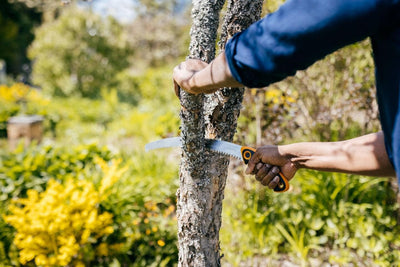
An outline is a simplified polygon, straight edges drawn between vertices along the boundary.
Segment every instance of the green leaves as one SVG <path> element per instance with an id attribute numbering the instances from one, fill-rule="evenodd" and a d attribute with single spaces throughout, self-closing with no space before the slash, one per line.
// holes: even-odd
<path id="1" fill-rule="evenodd" d="M 73 148 L 53 147 L 49 146 L 41 147 L 35 147 L 33 146 L 26 150 L 22 149 L 22 143 L 20 148 L 11 153 L 1 157 L 0 172 L 0 181 L 2 188 L 6 188 L 0 194 L 0 198 L 4 200 L 11 199 L 15 197 L 25 197 L 27 189 L 34 189 L 40 191 L 44 191 L 47 181 L 51 178 L 57 179 L 58 181 L 62 181 L 71 176 L 77 177 L 87 171 L 95 157 L 100 157 L 109 160 L 112 154 L 108 149 L 98 147 L 94 144 L 77 146 Z"/>
<path id="2" fill-rule="evenodd" d="M 369 42 L 366 40 L 341 49 L 319 61 L 304 71 L 298 71 L 296 75 L 262 89 L 246 90 L 243 101 L 245 108 L 238 123 L 239 133 L 239 140 L 249 144 L 254 143 L 260 144 L 267 143 L 280 144 L 288 140 L 315 141 L 336 141 L 380 130 L 377 106 L 375 97 L 374 66 Z"/>
<path id="3" fill-rule="evenodd" d="M 293 191 L 283 194 L 266 193 L 262 187 L 254 184 L 249 191 L 238 196 L 236 192 L 233 201 L 230 189 L 226 193 L 226 201 L 224 207 L 224 226 L 222 230 L 222 247 L 227 256 L 227 260 L 234 262 L 239 257 L 242 261 L 261 252 L 265 258 L 264 262 L 273 262 L 274 258 L 287 254 L 291 255 L 292 261 L 308 267 L 311 263 L 320 265 L 324 262 L 332 264 L 356 264 L 360 262 L 376 263 L 380 262 L 380 266 L 395 265 L 399 263 L 400 259 L 395 251 L 387 249 L 398 243 L 400 228 L 397 224 L 396 217 L 398 206 L 395 200 L 395 195 L 390 188 L 388 178 L 376 178 L 302 170 L 292 182 Z M 230 240 L 229 236 L 236 231 L 245 231 L 245 235 L 236 235 Z M 233 244 L 251 244 L 249 248 L 242 246 L 236 246 Z"/>
<path id="4" fill-rule="evenodd" d="M 116 82 L 115 76 L 129 66 L 129 55 L 130 51 L 127 45 L 127 40 L 121 26 L 112 17 L 105 20 L 91 12 L 76 8 L 67 8 L 57 20 L 44 23 L 35 33 L 35 39 L 29 51 L 30 58 L 35 60 L 33 71 L 33 81 L 51 95 L 68 96 L 81 96 L 94 98 L 99 96 L 100 88 L 111 88 Z"/>
<path id="5" fill-rule="evenodd" d="M 297 229 L 292 225 L 288 225 L 288 230 L 284 228 L 281 224 L 277 223 L 275 226 L 284 237 L 291 247 L 290 249 L 295 252 L 297 256 L 301 259 L 302 265 L 302 266 L 306 266 L 308 255 L 310 248 L 310 246 L 305 244 L 305 233 L 306 229 L 302 228 L 299 234 Z"/>
<path id="6" fill-rule="evenodd" d="M 104 175 L 99 167 L 97 158 L 101 158 L 104 166 L 108 166 L 107 162 L 116 158 L 125 157 L 124 164 L 126 173 L 107 191 L 107 198 L 102 201 L 99 210 L 108 212 L 112 214 L 114 232 L 100 241 L 109 245 L 109 249 L 114 251 L 112 257 L 93 258 L 88 255 L 88 264 L 95 266 L 101 266 L 114 260 L 122 264 L 129 262 L 133 266 L 149 266 L 153 264 L 160 266 L 170 266 L 177 261 L 175 208 L 175 196 L 178 180 L 176 163 L 167 161 L 165 155 L 143 154 L 139 152 L 135 152 L 128 155 L 114 154 L 106 147 L 94 143 L 88 145 L 60 146 L 34 146 L 24 149 L 22 145 L 10 153 L 4 153 L 0 155 L 0 184 L 2 188 L 0 195 L 1 202 L 0 209 L 5 213 L 12 199 L 26 197 L 28 189 L 34 189 L 40 192 L 46 191 L 49 180 L 53 178 L 62 184 L 71 179 L 75 181 L 84 180 L 92 182 L 96 187 L 101 189 L 100 181 Z M 4 255 L 11 257 L 7 252 L 11 249 L 14 230 L 7 225 L 0 217 L 1 241 L 5 248 L 0 248 L 0 256 Z M 15 258 L 7 258 L 11 261 Z"/>

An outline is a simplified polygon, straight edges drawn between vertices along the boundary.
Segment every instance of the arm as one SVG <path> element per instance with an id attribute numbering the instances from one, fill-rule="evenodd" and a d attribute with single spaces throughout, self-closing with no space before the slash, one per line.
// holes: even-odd
<path id="1" fill-rule="evenodd" d="M 355 0 L 351 1 L 345 0 L 288 0 L 275 12 L 270 14 L 261 20 L 253 24 L 246 30 L 236 35 L 227 43 L 225 52 L 219 56 L 209 65 L 203 62 L 203 66 L 194 69 L 185 64 L 174 70 L 174 78 L 177 85 L 192 93 L 207 93 L 215 91 L 219 88 L 236 86 L 263 87 L 295 74 L 297 70 L 304 69 L 325 56 L 341 47 L 361 40 L 378 32 L 382 22 L 392 8 L 394 1 L 378 0 Z"/>
<path id="2" fill-rule="evenodd" d="M 220 88 L 227 87 L 243 87 L 243 85 L 238 82 L 233 78 L 226 60 L 225 53 L 223 52 L 218 56 L 209 64 L 197 59 L 190 59 L 180 64 L 174 68 L 173 76 L 174 82 L 175 92 L 179 97 L 179 87 L 180 87 L 193 94 L 206 93 L 210 93 L 214 92 Z"/>
<path id="3" fill-rule="evenodd" d="M 385 149 L 383 132 L 370 134 L 344 141 L 338 142 L 311 142 L 297 143 L 280 146 L 266 146 L 258 148 L 248 165 L 246 172 L 248 174 L 253 173 L 262 184 L 274 188 L 277 184 L 278 180 L 276 175 L 280 168 L 282 172 L 288 179 L 292 179 L 298 169 L 303 168 L 325 171 L 339 172 L 364 175 L 377 176 L 396 176 L 394 169 L 390 162 Z"/>

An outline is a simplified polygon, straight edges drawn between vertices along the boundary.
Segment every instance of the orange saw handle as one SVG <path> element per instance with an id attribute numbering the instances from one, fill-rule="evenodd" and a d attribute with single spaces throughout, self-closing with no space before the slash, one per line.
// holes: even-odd
<path id="1" fill-rule="evenodd" d="M 282 193 L 288 190 L 289 188 L 289 183 L 287 179 L 282 173 L 283 172 L 279 172 L 278 175 L 278 176 L 280 180 L 278 184 L 274 189 L 275 192 Z M 245 164 L 248 164 L 249 161 L 253 155 L 255 153 L 256 149 L 249 147 L 245 147 L 245 146 L 241 148 L 241 152 L 242 158 Z"/>

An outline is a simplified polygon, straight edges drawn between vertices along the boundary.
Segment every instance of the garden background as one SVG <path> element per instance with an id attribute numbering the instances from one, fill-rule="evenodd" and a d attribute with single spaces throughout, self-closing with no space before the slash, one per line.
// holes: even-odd
<path id="1" fill-rule="evenodd" d="M 175 148 L 145 154 L 144 145 L 149 141 L 179 135 L 179 101 L 173 93 L 172 68 L 187 56 L 190 24 L 190 1 L 164 0 L 114 1 L 104 9 L 99 8 L 104 1 L 3 0 L 0 4 L 0 58 L 6 62 L 7 75 L 0 75 L 0 187 L 0 266 L 176 266 L 178 257 L 175 208 L 180 152 Z M 394 179 L 301 170 L 291 182 L 292 191 L 282 194 L 271 193 L 244 173 L 244 165 L 232 158 L 225 195 L 221 233 L 222 266 L 352 266 L 398 266 L 400 262 L 397 187 Z M 265 144 L 286 144 L 299 141 L 337 141 L 380 130 L 375 97 L 373 65 L 369 41 L 365 40 L 338 51 L 292 77 L 263 89 L 247 89 L 235 139 L 236 143 L 254 146 Z M 6 128 L 9 118 L 22 114 L 44 116 L 44 137 L 40 143 L 34 142 L 27 147 L 22 142 L 14 149 L 8 145 Z M 275 0 L 264 3 L 264 13 L 272 12 L 284 1 Z M 128 9 L 133 12 L 127 17 L 121 14 Z M 118 10 L 112 16 L 106 12 Z"/>

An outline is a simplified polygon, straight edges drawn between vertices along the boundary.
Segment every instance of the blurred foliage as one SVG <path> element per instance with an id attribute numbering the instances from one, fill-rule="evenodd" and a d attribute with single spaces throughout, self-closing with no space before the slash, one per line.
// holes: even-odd
<path id="1" fill-rule="evenodd" d="M 45 137 L 57 138 L 58 142 L 72 143 L 81 143 L 90 140 L 103 140 L 103 142 L 117 143 L 117 147 L 125 141 L 134 140 L 131 147 L 160 137 L 175 136 L 179 134 L 179 101 L 172 92 L 172 82 L 170 78 L 169 68 L 150 69 L 143 75 L 131 76 L 131 80 L 137 87 L 137 95 L 141 102 L 140 107 L 132 106 L 132 101 L 121 102 L 120 98 L 125 99 L 114 89 L 102 89 L 100 99 L 93 100 L 79 97 L 62 98 L 45 96 L 40 90 L 20 83 L 13 84 L 12 86 L 0 85 L 0 131 L 1 137 L 6 137 L 6 130 L 7 122 L 10 117 L 25 114 L 39 114 L 45 118 L 44 123 Z"/>
<path id="2" fill-rule="evenodd" d="M 101 192 L 101 181 L 107 177 L 99 168 L 99 157 L 107 163 L 120 156 L 100 144 L 111 143 L 114 151 L 116 147 L 123 148 L 124 166 L 130 166 L 126 174 L 107 190 L 107 198 L 102 200 L 98 210 L 98 216 L 105 212 L 112 214 L 113 232 L 100 238 L 89 238 L 90 242 L 81 245 L 72 258 L 68 258 L 78 247 L 71 241 L 71 250 L 66 254 L 58 255 L 65 260 L 71 259 L 73 265 L 83 262 L 88 266 L 104 266 L 129 264 L 129 266 L 174 266 L 177 260 L 175 204 L 175 193 L 177 186 L 177 160 L 165 154 L 143 154 L 142 148 L 145 142 L 156 139 L 160 136 L 175 135 L 179 127 L 177 112 L 179 107 L 177 98 L 172 94 L 172 84 L 167 69 L 154 69 L 134 78 L 135 83 L 140 84 L 141 105 L 137 107 L 120 102 L 116 89 L 101 91 L 101 99 L 44 97 L 39 91 L 21 84 L 1 87 L 2 100 L 15 104 L 19 113 L 21 101 L 31 110 L 37 110 L 54 122 L 54 129 L 46 127 L 44 144 L 26 149 L 21 144 L 16 151 L 2 150 L 0 154 L 0 175 L 2 183 L 1 206 L 2 213 L 9 213 L 10 200 L 26 198 L 32 190 L 45 198 L 49 191 L 49 181 L 56 180 L 60 198 L 70 182 L 87 181 L 81 188 L 91 188 L 92 182 L 97 192 Z M 49 254 L 45 257 L 35 253 L 35 260 L 30 252 L 26 255 L 20 249 L 33 244 L 43 236 L 43 232 L 33 232 L 35 242 L 13 242 L 16 232 L 25 231 L 16 225 L 16 230 L 0 219 L 1 233 L 0 238 L 2 261 L 5 265 L 20 266 L 21 257 L 32 265 L 57 260 Z M 82 229 L 72 232 L 76 241 L 83 237 Z M 79 145 L 89 140 L 98 140 L 99 144 Z M 81 210 L 80 224 L 86 220 Z M 51 216 L 63 223 L 69 223 L 56 216 Z M 29 218 L 35 218 L 34 214 L 30 214 Z M 171 88 L 170 94 L 165 88 Z M 156 101 L 154 95 L 160 96 Z M 54 206 L 55 212 L 60 210 Z M 58 243 L 60 247 L 66 245 Z"/>
<path id="3" fill-rule="evenodd" d="M 268 1 L 264 1 L 263 6 L 263 14 L 264 16 L 269 13 L 271 13 L 275 11 L 279 8 L 279 6 L 283 4 L 286 0 L 272 0 Z"/>
<path id="4" fill-rule="evenodd" d="M 28 198 L 15 199 L 9 207 L 10 215 L 4 216 L 4 220 L 16 229 L 14 243 L 20 251 L 19 260 L 24 266 L 27 262 L 34 261 L 37 266 L 63 266 L 72 264 L 76 266 L 84 266 L 95 258 L 109 255 L 109 249 L 116 245 L 105 242 L 107 237 L 114 232 L 112 214 L 106 211 L 100 212 L 100 204 L 107 196 L 106 191 L 118 180 L 126 169 L 117 169 L 119 162 L 113 161 L 114 166 L 109 167 L 104 161 L 98 160 L 104 175 L 101 181 L 100 189 L 96 190 L 93 183 L 85 180 L 76 180 L 70 179 L 63 185 L 52 179 L 48 181 L 46 190 L 40 193 L 35 190 L 27 190 Z"/>
<path id="5" fill-rule="evenodd" d="M 141 152 L 127 157 L 121 154 L 112 153 L 107 147 L 102 147 L 96 144 L 90 144 L 71 147 L 35 146 L 25 149 L 21 146 L 11 153 L 3 153 L 0 157 L 1 166 L 2 194 L 1 210 L 7 215 L 3 218 L 15 228 L 11 228 L 1 220 L 1 232 L 0 241 L 3 248 L 0 253 L 6 260 L 1 263 L 18 266 L 16 258 L 21 264 L 35 262 L 36 266 L 63 265 L 108 266 L 112 263 L 129 263 L 133 266 L 172 266 L 177 260 L 176 234 L 175 225 L 175 191 L 177 187 L 177 165 L 169 163 L 162 156 L 152 155 L 143 156 Z M 44 242 L 55 246 L 42 246 Z M 122 163 L 120 158 L 125 158 Z"/>
<path id="6" fill-rule="evenodd" d="M 58 258 L 50 249 L 39 255 L 35 242 L 53 234 L 50 229 L 60 229 L 65 225 L 81 224 L 79 229 L 71 227 L 58 236 L 66 237 L 57 244 L 59 260 L 69 261 L 70 266 L 83 263 L 87 266 L 175 266 L 178 260 L 175 206 L 178 175 L 179 150 L 169 149 L 144 154 L 143 144 L 160 138 L 179 135 L 179 101 L 173 93 L 172 66 L 185 57 L 188 44 L 189 14 L 178 9 L 182 1 L 171 0 L 159 1 L 140 0 L 137 17 L 130 25 L 120 25 L 111 18 L 102 18 L 82 8 L 77 9 L 73 4 L 60 8 L 63 2 L 53 1 L 55 7 L 43 5 L 51 15 L 35 33 L 35 39 L 29 54 L 34 61 L 34 80 L 44 91 L 16 83 L 0 87 L 0 125 L 4 128 L 9 117 L 20 114 L 39 114 L 45 116 L 45 137 L 42 143 L 9 151 L 5 146 L 0 151 L 0 210 L 3 215 L 0 219 L 0 262 L 5 266 L 37 266 Z M 387 178 L 372 178 L 301 170 L 292 183 L 293 191 L 283 194 L 269 193 L 233 168 L 226 188 L 221 235 L 223 262 L 228 266 L 280 266 L 286 261 L 305 266 L 395 266 L 400 265 L 398 211 L 395 196 Z M 336 52 L 293 77 L 260 90 L 246 90 L 236 141 L 243 144 L 287 143 L 300 140 L 317 141 L 339 140 L 379 129 L 374 95 L 373 66 L 369 44 L 364 41 Z M 91 227 L 88 208 L 96 219 L 106 213 L 107 220 L 97 220 L 106 232 Z M 264 5 L 264 14 L 275 10 L 283 0 L 275 0 Z M 33 222 L 40 219 L 42 224 L 57 227 L 38 231 Z M 14 0 L 40 6 L 45 0 Z M 72 203 L 85 203 L 72 214 Z M 15 33 L 15 27 L 10 25 L 5 34 Z M 58 200 L 46 205 L 45 201 L 51 198 Z M 53 207 L 39 216 L 38 209 L 44 210 Z M 240 185 L 229 183 L 239 179 Z"/>
<path id="7" fill-rule="evenodd" d="M 272 193 L 254 182 L 245 182 L 245 190 L 232 192 L 228 188 L 223 213 L 224 226 L 221 231 L 222 247 L 226 262 L 236 265 L 247 261 L 248 266 L 255 264 L 257 257 L 262 257 L 264 264 L 273 262 L 279 259 L 286 258 L 298 266 L 321 266 L 325 264 L 344 266 L 397 266 L 400 262 L 400 254 L 398 250 L 400 229 L 396 219 L 399 206 L 396 202 L 396 194 L 390 189 L 389 178 L 376 178 L 302 170 L 291 183 L 293 188 L 291 192 L 283 194 Z"/>
<path id="8" fill-rule="evenodd" d="M 238 125 L 239 131 L 235 138 L 244 143 L 260 145 L 268 143 L 278 143 L 288 138 L 292 138 L 293 139 L 295 131 L 299 128 L 299 124 L 297 120 L 293 119 L 297 116 L 296 112 L 298 97 L 297 91 L 283 91 L 271 86 L 268 88 L 246 90 L 243 104 L 245 108 L 238 120 Z M 285 130 L 284 134 L 281 133 Z"/>
<path id="9" fill-rule="evenodd" d="M 147 0 L 138 0 L 136 11 L 138 16 L 126 27 L 130 37 L 130 43 L 133 48 L 140 49 L 141 53 L 137 53 L 133 56 L 134 60 L 133 68 L 137 71 L 145 69 L 175 64 L 184 59 L 188 52 L 190 23 L 190 9 L 187 1 L 183 0 L 165 0 L 161 1 Z"/>
<path id="10" fill-rule="evenodd" d="M 125 239 L 125 244 L 120 251 L 119 260 L 122 263 L 130 263 L 130 266 L 175 266 L 177 262 L 177 236 L 175 210 L 176 198 L 175 193 L 178 186 L 178 164 L 175 158 L 170 158 L 167 153 L 153 153 L 143 154 L 142 149 L 137 149 L 137 151 L 124 156 L 129 167 L 128 173 L 116 186 L 112 188 L 108 201 L 105 205 L 106 208 L 112 210 L 115 215 L 115 220 L 119 225 L 120 233 Z"/>
<path id="11" fill-rule="evenodd" d="M 131 77 L 137 87 L 137 91 L 140 96 L 140 106 L 135 106 L 122 102 L 115 89 L 102 91 L 101 98 L 94 100 L 76 97 L 64 98 L 53 98 L 46 106 L 43 113 L 53 124 L 46 123 L 46 128 L 51 136 L 56 136 L 59 142 L 74 143 L 84 142 L 86 140 L 97 140 L 106 143 L 112 143 L 119 147 L 130 150 L 137 146 L 161 137 L 174 136 L 178 135 L 179 129 L 179 101 L 172 92 L 172 82 L 170 78 L 170 69 L 165 68 L 150 69 L 142 75 Z"/>
<path id="12" fill-rule="evenodd" d="M 130 41 L 133 48 L 140 48 L 141 52 L 134 55 L 134 63 L 133 68 L 137 69 L 141 69 L 149 67 L 153 67 L 164 66 L 169 63 L 178 63 L 179 58 L 183 60 L 187 53 L 187 49 L 189 42 L 189 28 L 188 16 L 176 16 L 163 13 L 158 13 L 151 16 L 138 16 L 131 25 L 128 25 L 128 32 L 131 37 Z M 146 31 L 142 30 L 146 27 Z"/>
<path id="13" fill-rule="evenodd" d="M 52 95 L 67 96 L 81 96 L 94 98 L 99 96 L 101 89 L 116 86 L 116 75 L 129 66 L 129 55 L 132 51 L 128 47 L 126 34 L 116 20 L 112 18 L 103 19 L 98 15 L 86 10 L 71 7 L 65 10 L 57 20 L 45 23 L 35 31 L 35 39 L 29 50 L 29 58 L 34 59 L 33 74 L 33 82 Z"/>
<path id="14" fill-rule="evenodd" d="M 147 13 L 140 15 L 130 24 L 122 26 L 112 18 L 105 19 L 82 8 L 71 6 L 64 10 L 56 20 L 45 22 L 35 33 L 35 39 L 29 51 L 30 58 L 34 60 L 33 71 L 33 82 L 52 95 L 67 96 L 81 96 L 94 98 L 99 97 L 102 88 L 115 88 L 124 102 L 138 103 L 140 96 L 137 91 L 139 87 L 137 77 L 146 74 L 149 68 L 154 70 L 155 67 L 169 67 L 185 56 L 188 39 L 188 16 L 171 16 L 158 10 L 155 15 L 151 16 Z"/>
<path id="15" fill-rule="evenodd" d="M 165 66 L 163 67 L 153 68 L 149 68 L 141 75 L 137 76 L 137 82 L 140 93 L 142 97 L 141 105 L 150 105 L 153 107 L 161 108 L 178 110 L 179 106 L 179 101 L 173 92 L 173 82 L 171 78 L 171 73 L 172 71 L 171 66 Z"/>
<path id="16" fill-rule="evenodd" d="M 155 15 L 160 14 L 172 15 L 176 9 L 177 9 L 179 4 L 182 4 L 182 1 L 176 0 L 161 0 L 163 1 L 155 0 L 137 0 L 138 3 L 136 11 L 141 16 L 148 16 L 150 17 Z"/>
<path id="17" fill-rule="evenodd" d="M 34 88 L 28 86 L 21 83 L 16 83 L 11 86 L 4 85 L 0 85 L 0 133 L 1 131 L 0 137 L 5 137 L 6 135 L 7 122 L 9 118 L 16 115 L 25 114 L 31 115 L 34 114 L 46 115 L 46 107 L 49 103 L 49 99 L 43 96 L 40 91 Z"/>
<path id="18" fill-rule="evenodd" d="M 133 74 L 129 69 L 125 69 L 118 73 L 115 77 L 115 85 L 110 89 L 104 88 L 103 86 L 101 93 L 104 100 L 107 94 L 112 94 L 117 93 L 118 100 L 125 103 L 129 103 L 133 105 L 137 105 L 141 99 L 141 93 L 139 85 L 142 76 Z M 109 90 L 112 92 L 107 92 Z"/>
<path id="19" fill-rule="evenodd" d="M 85 1 L 87 0 L 85 0 L 79 1 L 81 0 L 6 0 L 14 5 L 18 4 L 22 4 L 32 10 L 36 12 L 42 16 L 42 21 L 48 22 L 53 20 L 57 18 L 62 11 L 63 9 L 68 8 L 69 5 L 73 3 Z"/>
<path id="20" fill-rule="evenodd" d="M 31 149 L 25 150 L 21 144 L 15 151 L 1 154 L 0 177 L 1 185 L 3 189 L 1 193 L 0 198 L 3 201 L 19 197 L 26 197 L 28 190 L 33 189 L 41 193 L 45 188 L 47 183 L 50 179 L 54 179 L 59 182 L 63 182 L 67 178 L 78 177 L 93 172 L 93 162 L 96 157 L 100 157 L 106 160 L 110 160 L 113 154 L 110 151 L 95 144 L 80 145 L 69 148 L 55 147 L 48 145 L 44 146 L 40 149 Z"/>
<path id="21" fill-rule="evenodd" d="M 26 50 L 34 37 L 33 33 L 32 33 L 34 26 L 40 23 L 40 14 L 31 9 L 27 8 L 24 4 L 19 3 L 11 4 L 8 0 L 0 1 L 0 59 L 5 59 L 7 66 L 7 73 L 19 79 L 22 73 L 27 79 L 30 70 L 29 67 L 29 60 L 27 59 Z"/>
<path id="22" fill-rule="evenodd" d="M 66 4 L 70 2 L 69 0 L 64 0 L 60 1 L 56 0 L 57 1 L 51 0 L 9 0 L 10 3 L 16 3 L 18 2 L 23 3 L 28 7 L 32 9 L 36 9 L 41 12 L 43 12 L 49 10 L 53 11 L 56 10 Z"/>
<path id="23" fill-rule="evenodd" d="M 346 47 L 317 62 L 305 71 L 298 71 L 296 75 L 257 91 L 247 90 L 244 99 L 244 109 L 238 125 L 240 132 L 237 139 L 241 142 L 262 144 L 287 142 L 284 140 L 321 141 L 336 141 L 376 131 L 380 129 L 377 106 L 375 97 L 374 68 L 370 45 L 366 40 L 359 43 Z"/>
<path id="24" fill-rule="evenodd" d="M 311 68 L 297 74 L 295 79 L 289 81 L 289 88 L 302 88 L 303 90 L 298 89 L 300 102 L 298 101 L 301 117 L 305 122 L 303 130 L 303 134 L 311 137 L 315 140 L 324 140 L 331 141 L 342 140 L 350 136 L 359 135 L 379 130 L 378 111 L 375 96 L 376 90 L 374 76 L 374 63 L 371 55 L 372 51 L 368 40 L 349 46 L 329 56 L 323 61 L 318 62 Z M 360 129 L 351 134 L 357 124 Z"/>
<path id="25" fill-rule="evenodd" d="M 295 76 L 289 77 L 282 81 L 272 84 L 266 88 L 246 90 L 243 103 L 244 108 L 239 119 L 237 141 L 242 143 L 262 145 L 270 143 L 279 144 L 296 141 L 337 141 L 380 130 L 377 106 L 375 96 L 374 63 L 371 55 L 372 51 L 369 41 L 365 40 L 343 48 L 318 61 L 305 70 L 297 72 Z M 263 10 L 265 14 L 275 11 L 285 0 L 273 0 L 264 4 Z"/>

